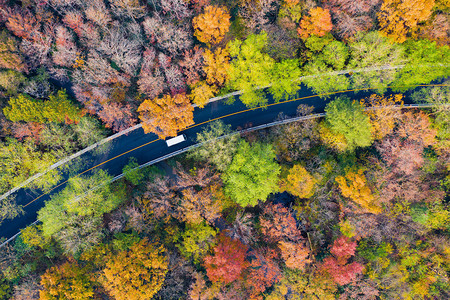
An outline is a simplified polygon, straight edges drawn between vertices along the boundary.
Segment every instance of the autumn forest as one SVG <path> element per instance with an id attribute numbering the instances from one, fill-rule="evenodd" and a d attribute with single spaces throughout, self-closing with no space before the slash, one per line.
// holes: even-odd
<path id="1" fill-rule="evenodd" d="M 141 123 L 143 132 L 156 134 L 161 140 L 173 137 L 194 124 L 194 110 L 207 109 L 209 100 L 216 97 L 228 105 L 238 102 L 251 110 L 295 98 L 302 87 L 314 92 L 316 104 L 324 104 L 324 117 L 306 117 L 315 114 L 314 107 L 300 102 L 290 116 L 280 113 L 276 119 L 284 124 L 256 130 L 236 131 L 226 120 L 209 121 L 193 139 L 202 146 L 142 169 L 131 154 L 118 180 L 100 168 L 78 175 L 83 162 L 69 162 L 60 169 L 50 169 L 23 186 L 50 195 L 37 213 L 38 219 L 9 242 L 0 237 L 0 299 L 28 300 L 141 299 L 245 300 L 336 299 L 450 299 L 450 11 L 449 0 L 5 0 L 0 0 L 0 196 L 20 185 L 57 162 L 105 138 Z M 26 213 L 13 196 L 0 197 L 0 224 L 5 224 Z M 68 173 L 68 178 L 61 191 L 52 192 Z M 301 121 L 287 121 L 293 114 Z M 407 103 L 422 105 L 412 109 Z M 240 90 L 240 96 L 228 96 Z M 106 153 L 107 147 L 95 151 Z"/>

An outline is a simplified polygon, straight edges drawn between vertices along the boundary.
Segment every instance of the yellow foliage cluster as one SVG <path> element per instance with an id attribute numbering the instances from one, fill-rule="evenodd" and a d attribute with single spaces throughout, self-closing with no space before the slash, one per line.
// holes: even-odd
<path id="1" fill-rule="evenodd" d="M 378 16 L 379 25 L 383 34 L 391 38 L 396 42 L 403 43 L 407 38 L 408 34 L 416 29 L 418 22 L 425 21 L 431 16 L 432 11 L 435 1 L 433 0 L 384 0 L 379 13 Z"/>
<path id="2" fill-rule="evenodd" d="M 189 98 L 184 94 L 178 94 L 174 96 L 165 95 L 161 98 L 156 98 L 152 100 L 149 99 L 144 101 L 138 108 L 139 116 L 142 122 L 142 127 L 146 133 L 151 132 L 155 133 L 161 138 L 165 138 L 169 136 L 176 136 L 177 132 L 186 128 L 189 126 L 194 124 L 193 117 L 193 111 L 194 109 L 190 103 Z"/>
<path id="3" fill-rule="evenodd" d="M 210 98 L 214 97 L 218 90 L 214 85 L 210 86 L 204 81 L 199 81 L 201 82 L 197 82 L 191 91 L 190 98 L 198 107 L 203 108 Z"/>
<path id="4" fill-rule="evenodd" d="M 338 184 L 342 194 L 344 196 L 351 199 L 351 200 L 367 210 L 372 213 L 377 214 L 381 212 L 381 208 L 375 205 L 375 198 L 367 184 L 367 180 L 361 168 L 357 172 L 351 171 L 347 172 L 346 176 L 339 176 L 335 179 Z"/>
<path id="5" fill-rule="evenodd" d="M 130 300 L 151 299 L 159 290 L 164 282 L 165 276 L 168 270 L 168 263 L 167 259 L 164 255 L 164 248 L 148 242 L 146 238 L 132 246 L 129 250 L 125 250 L 119 253 L 106 263 L 106 267 L 103 272 L 106 279 L 104 286 L 115 299 L 120 300 Z"/>
<path id="6" fill-rule="evenodd" d="M 343 152 L 347 149 L 348 145 L 347 141 L 344 135 L 342 134 L 333 132 L 331 129 L 326 126 L 324 122 L 319 123 L 319 136 L 322 142 L 323 143 L 328 146 L 338 151 L 339 152 Z"/>
<path id="7" fill-rule="evenodd" d="M 290 193 L 295 196 L 302 198 L 307 198 L 311 197 L 314 193 L 314 189 L 317 182 L 317 180 L 302 166 L 298 164 L 292 167 L 289 171 L 287 175 L 280 181 L 280 191 L 286 191 Z"/>
<path id="8" fill-rule="evenodd" d="M 386 96 L 374 94 L 369 97 L 360 100 L 360 104 L 366 107 L 365 113 L 370 117 L 372 135 L 375 140 L 380 140 L 393 131 L 396 123 L 401 117 L 401 108 L 403 105 L 402 94 Z M 396 104 L 400 106 L 399 108 L 395 108 Z"/>
<path id="9" fill-rule="evenodd" d="M 231 24 L 230 21 L 230 15 L 226 8 L 218 7 L 210 5 L 204 8 L 204 13 L 194 17 L 193 22 L 193 26 L 195 30 L 194 34 L 200 42 L 202 42 L 208 45 L 215 44 L 221 41 L 225 35 L 228 31 Z"/>
<path id="10" fill-rule="evenodd" d="M 203 69 L 206 74 L 206 82 L 211 85 L 216 84 L 214 85 L 220 86 L 224 85 L 228 78 L 228 71 L 230 67 L 230 58 L 228 50 L 225 48 L 217 48 L 213 53 L 208 49 L 206 49 L 203 56 L 205 63 Z"/>

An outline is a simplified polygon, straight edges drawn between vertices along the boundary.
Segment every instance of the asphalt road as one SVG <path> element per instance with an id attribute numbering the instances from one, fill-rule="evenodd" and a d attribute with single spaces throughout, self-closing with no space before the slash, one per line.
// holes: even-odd
<path id="1" fill-rule="evenodd" d="M 138 163 L 142 164 L 185 147 L 195 144 L 195 138 L 197 133 L 203 130 L 209 120 L 220 118 L 224 122 L 231 125 L 233 129 L 256 126 L 273 122 L 281 112 L 288 116 L 295 116 L 298 105 L 303 104 L 314 106 L 314 113 L 322 113 L 327 103 L 336 97 L 344 94 L 358 100 L 373 93 L 365 91 L 340 93 L 333 95 L 326 99 L 322 99 L 317 96 L 307 87 L 303 86 L 292 99 L 307 97 L 307 98 L 271 105 L 265 108 L 258 108 L 250 110 L 241 103 L 237 98 L 232 105 L 225 104 L 223 100 L 210 103 L 203 109 L 196 108 L 194 112 L 194 120 L 196 124 L 182 132 L 189 140 L 169 148 L 163 140 L 159 140 L 155 134 L 144 134 L 142 128 L 120 137 L 112 141 L 108 150 L 103 155 L 90 152 L 83 154 L 80 158 L 84 165 L 78 173 L 104 163 L 93 170 L 101 168 L 107 171 L 110 175 L 115 176 L 122 173 L 122 169 L 128 162 L 130 157 L 135 157 Z M 37 211 L 44 206 L 45 201 L 49 199 L 50 195 L 56 193 L 64 188 L 66 184 L 62 185 L 48 194 L 41 196 L 43 192 L 21 189 L 16 193 L 18 204 L 24 206 L 25 214 L 12 220 L 6 220 L 0 227 L 0 237 L 11 238 L 21 229 L 34 222 L 37 217 Z M 64 172 L 62 182 L 73 176 L 69 170 Z M 405 104 L 413 103 L 406 93 Z M 269 104 L 274 103 L 269 94 Z M 89 175 L 92 170 L 84 174 Z"/>

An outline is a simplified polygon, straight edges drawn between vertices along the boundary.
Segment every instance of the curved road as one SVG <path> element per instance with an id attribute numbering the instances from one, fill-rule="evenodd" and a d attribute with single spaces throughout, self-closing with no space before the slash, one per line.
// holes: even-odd
<path id="1" fill-rule="evenodd" d="M 85 163 L 82 173 L 88 175 L 94 170 L 100 168 L 106 171 L 112 176 L 116 176 L 122 173 L 122 168 L 127 164 L 130 157 L 135 157 L 140 165 L 194 144 L 197 133 L 202 131 L 210 121 L 220 119 L 227 124 L 231 125 L 234 130 L 240 128 L 257 126 L 273 122 L 281 112 L 290 117 L 295 117 L 298 105 L 303 104 L 314 106 L 314 113 L 322 113 L 327 103 L 336 97 L 344 94 L 356 100 L 374 93 L 361 90 L 330 93 L 329 98 L 325 100 L 314 94 L 309 88 L 303 86 L 291 100 L 274 103 L 269 94 L 269 103 L 266 107 L 249 109 L 237 99 L 232 105 L 226 105 L 223 100 L 210 103 L 203 109 L 195 108 L 194 115 L 195 124 L 182 132 L 187 136 L 188 141 L 179 144 L 168 148 L 165 142 L 153 134 L 144 134 L 142 128 L 133 131 L 127 135 L 123 135 L 112 141 L 108 153 L 96 154 L 94 150 L 81 155 L 79 159 Z M 24 207 L 24 214 L 12 220 L 5 220 L 0 227 L 0 237 L 10 238 L 22 229 L 36 220 L 38 210 L 43 207 L 45 202 L 51 194 L 59 192 L 65 187 L 66 181 L 72 175 L 65 171 L 61 183 L 49 193 L 44 194 L 40 191 L 25 189 L 21 189 L 16 192 L 18 204 Z M 411 104 L 410 93 L 406 93 L 404 98 L 405 104 Z"/>

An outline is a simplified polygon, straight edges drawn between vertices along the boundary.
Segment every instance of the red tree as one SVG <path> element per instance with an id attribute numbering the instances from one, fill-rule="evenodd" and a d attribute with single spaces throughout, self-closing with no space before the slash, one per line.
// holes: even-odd
<path id="1" fill-rule="evenodd" d="M 232 239 L 222 234 L 218 239 L 218 244 L 214 249 L 214 255 L 205 257 L 204 263 L 209 279 L 214 282 L 222 282 L 228 284 L 240 278 L 242 271 L 248 266 L 248 262 L 245 259 L 248 247 L 238 240 Z"/>
<path id="2" fill-rule="evenodd" d="M 348 237 L 342 236 L 334 241 L 333 245 L 329 251 L 334 255 L 325 258 L 320 268 L 323 271 L 329 274 L 337 284 L 341 285 L 345 285 L 355 280 L 357 275 L 361 273 L 364 268 L 360 263 L 354 262 L 347 264 L 349 258 L 354 255 L 356 247 L 356 242 L 352 242 Z"/>

